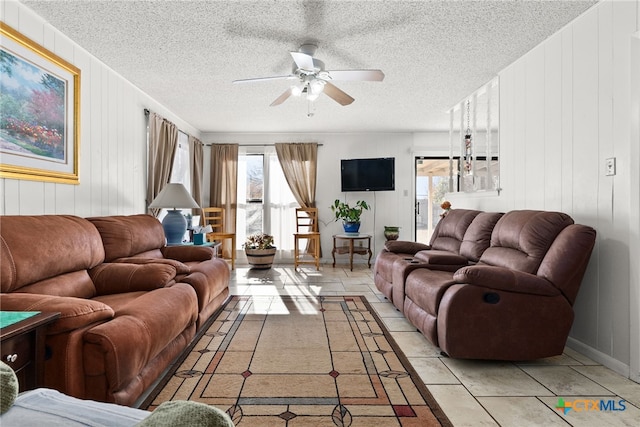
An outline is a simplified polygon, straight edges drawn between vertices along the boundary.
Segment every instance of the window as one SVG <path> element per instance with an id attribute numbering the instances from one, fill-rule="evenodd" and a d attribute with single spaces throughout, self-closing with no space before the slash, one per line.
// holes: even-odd
<path id="1" fill-rule="evenodd" d="M 285 179 L 275 151 L 272 147 L 240 147 L 238 162 L 238 199 L 236 236 L 237 244 L 237 249 L 241 249 L 247 235 L 263 232 L 273 235 L 275 243 L 279 251 L 291 251 L 293 247 L 293 234 L 295 230 L 295 209 L 298 205 Z"/>
<path id="2" fill-rule="evenodd" d="M 190 157 L 190 148 L 187 134 L 179 130 L 177 144 L 170 181 L 172 183 L 182 183 L 189 193 L 191 193 L 191 180 Z"/>

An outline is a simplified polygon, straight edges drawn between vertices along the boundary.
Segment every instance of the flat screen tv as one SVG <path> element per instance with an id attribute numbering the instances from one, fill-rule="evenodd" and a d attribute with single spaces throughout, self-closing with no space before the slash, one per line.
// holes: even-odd
<path id="1" fill-rule="evenodd" d="M 371 191 L 393 191 L 395 188 L 395 158 L 368 158 L 364 159 L 341 159 L 341 184 L 342 192 Z"/>

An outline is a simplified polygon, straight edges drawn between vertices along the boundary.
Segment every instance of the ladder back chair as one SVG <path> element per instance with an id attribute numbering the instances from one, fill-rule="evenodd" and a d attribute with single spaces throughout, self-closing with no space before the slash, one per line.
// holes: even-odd
<path id="1" fill-rule="evenodd" d="M 317 208 L 296 208 L 296 233 L 294 233 L 294 270 L 297 270 L 299 264 L 313 264 L 319 272 L 320 254 L 320 235 L 318 225 L 318 212 Z M 307 242 L 305 251 L 301 250 L 300 245 L 301 239 Z M 306 254 L 312 256 L 312 260 L 305 259 Z"/>
<path id="2" fill-rule="evenodd" d="M 225 240 L 231 240 L 231 249 L 230 253 L 231 267 L 232 271 L 235 267 L 236 237 L 235 232 L 229 232 L 225 231 L 225 212 L 224 208 L 216 207 L 209 207 L 207 208 L 202 208 L 203 215 L 202 219 L 203 221 L 203 225 L 211 225 L 213 232 L 205 234 L 207 241 L 211 242 L 218 241 L 222 243 Z M 218 253 L 224 258 L 223 248 L 221 247 Z"/>

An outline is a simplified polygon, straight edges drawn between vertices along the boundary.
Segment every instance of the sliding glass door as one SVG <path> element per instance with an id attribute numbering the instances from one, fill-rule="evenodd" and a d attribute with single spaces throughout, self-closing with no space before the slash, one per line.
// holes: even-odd
<path id="1" fill-rule="evenodd" d="M 440 205 L 445 199 L 445 194 L 452 191 L 458 191 L 458 178 L 459 162 L 457 158 L 451 160 L 452 166 L 449 158 L 435 157 L 415 157 L 415 213 L 415 238 L 416 242 L 428 243 L 435 227 L 439 220 L 441 211 Z"/>

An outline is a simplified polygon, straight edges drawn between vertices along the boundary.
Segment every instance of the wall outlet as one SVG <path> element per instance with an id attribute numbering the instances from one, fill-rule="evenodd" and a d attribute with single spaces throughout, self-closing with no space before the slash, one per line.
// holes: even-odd
<path id="1" fill-rule="evenodd" d="M 616 159 L 617 158 L 613 157 L 611 158 L 607 158 L 605 161 L 605 175 L 607 176 L 611 176 L 616 175 Z"/>

